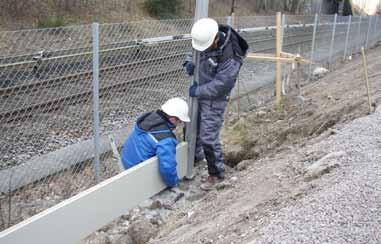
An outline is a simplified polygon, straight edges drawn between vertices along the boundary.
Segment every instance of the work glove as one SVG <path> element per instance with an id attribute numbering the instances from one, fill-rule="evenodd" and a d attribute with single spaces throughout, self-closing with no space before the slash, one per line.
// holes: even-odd
<path id="1" fill-rule="evenodd" d="M 192 97 L 197 97 L 199 94 L 199 87 L 197 83 L 198 82 L 194 82 L 192 86 L 190 86 L 189 91 L 189 96 Z"/>
<path id="2" fill-rule="evenodd" d="M 186 71 L 189 76 L 193 76 L 194 72 L 194 68 L 195 68 L 194 64 L 190 61 L 186 61 L 183 65 L 183 67 L 184 67 Z"/>

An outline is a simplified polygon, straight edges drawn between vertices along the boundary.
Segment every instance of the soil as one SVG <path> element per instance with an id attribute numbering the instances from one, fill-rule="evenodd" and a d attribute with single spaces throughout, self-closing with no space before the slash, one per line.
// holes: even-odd
<path id="1" fill-rule="evenodd" d="M 205 194 L 201 198 L 186 205 L 178 205 L 161 227 L 158 235 L 149 243 L 249 243 L 271 219 L 275 213 L 286 206 L 291 202 L 318 191 L 319 179 L 309 180 L 304 177 L 306 170 L 306 164 L 312 164 L 325 156 L 328 152 L 316 150 L 307 150 L 308 146 L 327 140 L 330 136 L 339 133 L 340 129 L 354 119 L 368 115 L 369 111 L 361 56 L 355 56 L 352 60 L 338 66 L 335 71 L 329 73 L 324 77 L 304 85 L 301 90 L 301 96 L 291 94 L 285 97 L 281 106 L 275 106 L 272 102 L 252 112 L 242 115 L 239 120 L 232 118 L 226 124 L 221 137 L 224 145 L 226 162 L 232 169 L 228 171 L 226 182 L 228 187 L 223 187 Z M 374 109 L 381 101 L 381 71 L 380 46 L 368 51 L 368 66 L 371 100 Z M 330 173 L 332 168 L 328 168 L 320 174 Z M 190 184 L 201 184 L 194 182 Z"/>
<path id="2" fill-rule="evenodd" d="M 195 164 L 195 179 L 181 182 L 178 188 L 163 191 L 130 211 L 126 214 L 83 240 L 83 244 L 122 243 L 178 243 L 185 244 L 218 243 L 222 244 L 243 243 L 312 243 L 314 239 L 319 243 L 380 243 L 381 237 L 378 233 L 377 216 L 381 216 L 379 204 L 379 193 L 376 183 L 370 185 L 368 182 L 378 182 L 377 178 L 368 177 L 380 174 L 379 159 L 381 143 L 377 136 L 381 130 L 378 125 L 381 118 L 381 106 L 377 106 L 381 101 L 381 58 L 381 46 L 369 50 L 368 56 L 370 91 L 375 116 L 368 116 L 369 110 L 361 56 L 354 56 L 352 60 L 335 66 L 327 75 L 304 83 L 300 93 L 296 90 L 285 97 L 281 105 L 277 106 L 271 102 L 239 116 L 231 111 L 227 114 L 224 128 L 221 134 L 226 164 L 226 179 L 210 192 L 200 190 L 201 181 L 207 176 L 206 162 Z M 261 97 L 266 91 L 260 90 L 250 96 Z M 359 223 L 349 223 L 347 219 L 362 219 Z M 335 220 L 329 219 L 334 215 L 339 215 Z M 345 213 L 339 211 L 346 208 Z M 370 224 L 364 226 L 364 221 Z M 358 123 L 351 127 L 351 123 Z M 325 203 L 318 202 L 325 199 Z"/>

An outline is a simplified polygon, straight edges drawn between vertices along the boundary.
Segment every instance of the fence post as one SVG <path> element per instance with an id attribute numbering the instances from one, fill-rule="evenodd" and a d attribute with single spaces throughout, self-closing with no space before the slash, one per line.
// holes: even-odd
<path id="1" fill-rule="evenodd" d="M 188 144 L 188 150 L 187 169 L 186 178 L 191 179 L 194 177 L 194 165 L 196 144 L 197 134 L 198 102 L 197 98 L 193 98 L 189 97 L 190 105 L 190 112 L 191 122 L 186 124 L 186 137 Z M 208 10 L 209 0 L 197 0 L 196 3 L 195 16 L 194 21 L 208 16 Z M 194 76 L 194 80 L 197 81 L 199 80 L 199 71 L 200 53 L 194 50 L 193 53 L 193 61 L 195 65 Z"/>
<path id="2" fill-rule="evenodd" d="M 378 37 L 377 30 L 377 26 L 379 18 L 379 16 L 375 16 L 375 22 L 373 34 L 373 43 L 376 43 L 378 40 L 377 41 Z"/>
<path id="3" fill-rule="evenodd" d="M 281 88 L 282 70 L 282 66 L 280 61 L 279 58 L 276 62 L 276 85 L 275 89 L 276 93 L 276 104 L 279 106 L 281 102 Z M 280 58 L 282 49 L 281 42 L 281 13 L 279 12 L 277 12 L 276 17 L 276 57 Z"/>
<path id="4" fill-rule="evenodd" d="M 284 14 L 282 14 L 281 25 L 281 33 L 280 44 L 281 50 L 283 50 L 284 38 L 284 34 L 286 22 L 286 15 Z M 282 65 L 281 63 L 282 68 L 284 67 L 283 63 Z M 281 74 L 282 76 L 284 75 L 282 74 Z"/>
<path id="5" fill-rule="evenodd" d="M 368 28 L 366 38 L 365 49 L 368 49 L 369 36 L 371 28 L 372 18 L 372 16 L 368 17 Z"/>
<path id="6" fill-rule="evenodd" d="M 378 43 L 380 36 L 380 31 L 378 26 L 378 22 L 381 22 L 379 21 L 381 17 L 379 16 L 377 16 L 377 20 L 378 20 L 376 24 L 377 24 L 375 28 L 375 32 L 373 33 L 376 33 L 376 40 Z"/>
<path id="7" fill-rule="evenodd" d="M 310 60 L 313 61 L 314 59 L 314 54 L 316 38 L 316 34 L 318 25 L 318 21 L 319 15 L 317 14 L 315 14 L 314 21 L 313 33 L 312 40 L 311 53 Z M 312 64 L 310 64 L 309 67 L 309 73 L 308 80 L 310 80 L 312 72 Z"/>
<path id="8" fill-rule="evenodd" d="M 93 23 L 92 26 L 93 63 L 93 121 L 94 145 L 94 160 L 95 180 L 99 183 L 101 179 L 100 172 L 100 135 L 99 102 L 99 23 Z"/>
<path id="9" fill-rule="evenodd" d="M 331 66 L 333 51 L 335 38 L 336 28 L 337 18 L 337 14 L 334 15 L 334 20 L 332 32 L 332 37 L 330 47 L 329 54 L 329 58 L 328 63 L 329 67 Z"/>
<path id="10" fill-rule="evenodd" d="M 227 15 L 226 20 L 227 25 L 231 26 L 232 24 L 232 16 L 228 16 Z"/>
<path id="11" fill-rule="evenodd" d="M 351 25 L 352 16 L 350 15 L 349 14 L 348 24 L 346 36 L 345 46 L 344 51 L 344 55 L 343 60 L 345 60 L 347 55 L 347 50 L 349 41 L 349 37 Z"/>
<path id="12" fill-rule="evenodd" d="M 281 33 L 281 44 L 283 50 L 284 38 L 284 34 L 286 23 L 286 15 L 284 14 L 282 14 L 282 18 Z"/>
<path id="13" fill-rule="evenodd" d="M 378 28 L 380 28 L 378 26 L 378 22 L 381 22 L 379 21 L 381 17 L 379 16 L 377 16 L 377 21 L 378 19 L 377 24 L 375 28 L 376 28 L 375 34 L 376 32 L 376 39 L 377 37 L 376 41 L 378 42 L 380 37 L 380 32 Z"/>
<path id="14" fill-rule="evenodd" d="M 356 37 L 357 43 L 357 50 L 359 50 L 361 46 L 361 29 L 362 17 L 360 14 L 359 19 L 358 28 L 357 39 Z"/>
<path id="15" fill-rule="evenodd" d="M 237 116 L 239 120 L 240 118 L 241 101 L 240 99 L 240 80 L 238 75 L 236 82 L 237 86 Z M 238 29 L 237 24 L 236 16 L 234 10 L 234 2 L 233 0 L 233 5 L 231 15 L 231 27 L 236 30 Z"/>

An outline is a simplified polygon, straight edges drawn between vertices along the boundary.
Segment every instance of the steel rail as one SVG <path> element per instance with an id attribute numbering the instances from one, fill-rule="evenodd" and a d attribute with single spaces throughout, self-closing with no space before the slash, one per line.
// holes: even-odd
<path id="1" fill-rule="evenodd" d="M 91 89 L 81 92 L 77 93 L 55 99 L 31 105 L 16 109 L 5 111 L 0 113 L 0 122 L 11 122 L 17 120 L 21 120 L 25 118 L 29 117 L 33 115 L 38 112 L 41 113 L 53 111 L 59 109 L 63 104 L 70 105 L 77 104 L 87 99 L 91 98 L 92 93 Z M 163 72 L 156 74 L 132 79 L 110 85 L 107 85 L 100 87 L 100 96 L 105 95 L 107 91 L 114 89 L 123 89 L 129 85 L 133 83 L 139 82 L 143 82 L 147 80 L 156 79 L 160 79 L 165 77 L 169 75 L 176 74 L 184 69 L 177 68 L 172 70 Z M 26 114 L 33 111 L 33 114 Z"/>

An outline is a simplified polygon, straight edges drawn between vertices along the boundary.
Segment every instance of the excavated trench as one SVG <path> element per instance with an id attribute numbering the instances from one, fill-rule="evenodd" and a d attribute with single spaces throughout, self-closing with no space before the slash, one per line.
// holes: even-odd
<path id="1" fill-rule="evenodd" d="M 303 104 L 303 107 L 296 105 L 294 97 L 286 97 L 281 109 L 274 109 L 272 104 L 262 108 L 233 124 L 226 124 L 222 132 L 223 138 L 225 163 L 234 169 L 240 162 L 250 159 L 253 160 L 260 158 L 276 153 L 285 148 L 288 148 L 312 138 L 319 136 L 324 133 L 328 135 L 335 132 L 334 128 L 338 124 L 346 122 L 367 114 L 366 100 L 362 100 L 351 103 L 336 104 L 324 109 L 319 108 L 318 101 L 312 101 L 312 99 Z"/>

